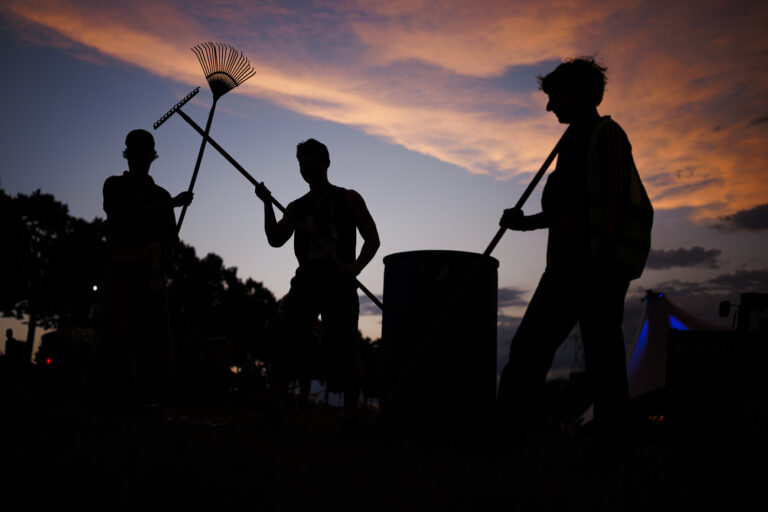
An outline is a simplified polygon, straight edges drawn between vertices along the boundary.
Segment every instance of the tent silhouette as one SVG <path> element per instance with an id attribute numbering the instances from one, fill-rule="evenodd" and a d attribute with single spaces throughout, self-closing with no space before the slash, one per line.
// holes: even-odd
<path id="1" fill-rule="evenodd" d="M 646 306 L 642 324 L 629 352 L 627 363 L 627 371 L 630 399 L 664 388 L 666 384 L 667 352 L 667 334 L 669 329 L 686 330 L 725 330 L 722 326 L 701 320 L 686 312 L 671 302 L 664 293 L 649 290 L 643 300 Z"/>
<path id="2" fill-rule="evenodd" d="M 627 358 L 627 372 L 630 400 L 642 399 L 648 397 L 653 393 L 663 391 L 666 386 L 667 358 L 667 334 L 670 329 L 685 330 L 702 330 L 711 331 L 727 330 L 722 326 L 699 319 L 672 303 L 663 292 L 648 290 L 644 298 L 645 310 L 641 326 L 633 342 Z M 591 405 L 580 418 L 580 423 L 584 425 L 593 419 L 593 408 Z"/>

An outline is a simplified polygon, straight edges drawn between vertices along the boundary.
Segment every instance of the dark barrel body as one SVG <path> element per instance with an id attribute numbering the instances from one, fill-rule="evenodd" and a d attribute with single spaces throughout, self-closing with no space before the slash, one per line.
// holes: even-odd
<path id="1" fill-rule="evenodd" d="M 488 420 L 492 415 L 496 391 L 497 259 L 479 254 L 455 251 L 411 251 L 385 256 L 384 295 L 386 306 L 383 313 L 382 338 L 383 371 L 382 376 L 382 408 L 389 420 L 403 420 L 414 425 L 437 424 L 461 427 Z M 470 281 L 466 279 L 474 268 Z"/>

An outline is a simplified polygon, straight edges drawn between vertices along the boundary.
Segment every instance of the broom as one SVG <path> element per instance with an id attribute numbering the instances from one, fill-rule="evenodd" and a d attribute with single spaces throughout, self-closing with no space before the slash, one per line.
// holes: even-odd
<path id="1" fill-rule="evenodd" d="M 199 61 L 213 95 L 213 101 L 205 129 L 206 136 L 209 134 L 216 105 L 219 98 L 251 77 L 256 73 L 243 53 L 238 51 L 232 46 L 222 43 L 207 42 L 190 48 L 197 57 Z M 192 193 L 208 138 L 203 137 L 191 180 L 188 191 Z M 187 208 L 186 204 L 181 211 L 177 227 L 179 233 Z"/>

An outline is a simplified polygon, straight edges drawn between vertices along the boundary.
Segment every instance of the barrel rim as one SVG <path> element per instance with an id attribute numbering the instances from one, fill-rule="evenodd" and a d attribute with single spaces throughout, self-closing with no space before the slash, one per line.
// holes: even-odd
<path id="1" fill-rule="evenodd" d="M 496 267 L 499 267 L 499 262 L 494 256 L 485 256 L 481 253 L 475 253 L 466 251 L 450 250 L 415 250 L 413 251 L 404 251 L 387 255 L 383 258 L 383 262 L 385 265 L 390 261 L 404 257 L 414 255 L 420 255 L 418 254 L 426 255 L 430 254 L 434 255 L 438 254 L 451 255 L 455 257 L 461 257 L 465 258 L 472 257 L 484 257 L 494 262 Z"/>

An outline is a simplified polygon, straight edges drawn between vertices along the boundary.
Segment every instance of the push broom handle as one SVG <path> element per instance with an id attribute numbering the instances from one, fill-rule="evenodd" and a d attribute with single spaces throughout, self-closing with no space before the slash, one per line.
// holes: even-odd
<path id="1" fill-rule="evenodd" d="M 505 233 L 507 228 L 501 227 L 496 234 L 482 255 L 478 257 L 461 285 L 442 311 L 441 315 L 433 325 L 425 339 L 418 347 L 414 355 L 388 394 L 385 401 L 382 405 L 382 412 L 386 411 L 392 400 L 397 397 L 397 392 L 413 369 L 416 363 L 429 345 L 439 329 L 452 312 L 455 304 L 470 284 L 473 277 L 482 262 L 489 257 Z M 560 138 L 543 164 L 515 205 L 514 209 L 521 209 L 549 167 L 559 151 L 565 136 L 565 132 Z"/>
<path id="2" fill-rule="evenodd" d="M 207 142 L 207 138 L 203 137 L 193 172 L 189 187 L 188 192 L 192 192 L 195 184 L 200 166 Z M 208 119 L 206 124 L 205 133 L 207 136 L 210 132 L 210 130 L 214 113 L 218 99 L 214 95 L 214 99 L 210 110 Z M 177 233 L 180 232 L 181 226 L 183 222 L 188 205 L 184 205 L 180 214 L 177 226 Z"/>
<path id="3" fill-rule="evenodd" d="M 260 183 L 252 176 L 232 157 L 193 120 L 185 113 L 181 110 L 181 106 L 186 102 L 181 102 L 155 124 L 156 127 L 173 114 L 177 113 L 213 147 L 252 184 L 255 186 Z M 294 225 L 309 235 L 318 246 L 341 267 L 345 268 L 343 264 L 338 259 L 308 230 L 304 224 L 286 210 L 274 197 L 270 195 L 271 202 L 285 215 L 292 221 Z M 355 277 L 355 281 L 358 288 L 362 291 L 383 311 L 383 303 Z"/>

